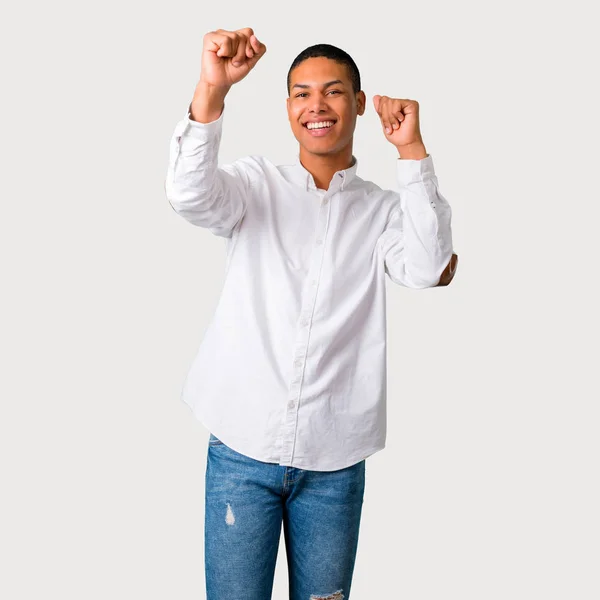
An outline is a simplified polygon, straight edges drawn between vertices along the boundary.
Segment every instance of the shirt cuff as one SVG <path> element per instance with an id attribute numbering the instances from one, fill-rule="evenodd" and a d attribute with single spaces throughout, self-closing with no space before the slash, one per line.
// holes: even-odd
<path id="1" fill-rule="evenodd" d="M 224 107 L 218 119 L 208 123 L 202 123 L 191 119 L 191 111 L 188 109 L 186 116 L 183 120 L 186 124 L 186 135 L 197 140 L 205 140 L 221 134 L 223 121 L 223 116 L 226 108 Z"/>
<path id="2" fill-rule="evenodd" d="M 397 159 L 397 177 L 399 184 L 403 187 L 413 183 L 417 183 L 435 176 L 434 166 L 432 156 L 428 155 L 427 157 L 418 160 L 408 159 Z"/>

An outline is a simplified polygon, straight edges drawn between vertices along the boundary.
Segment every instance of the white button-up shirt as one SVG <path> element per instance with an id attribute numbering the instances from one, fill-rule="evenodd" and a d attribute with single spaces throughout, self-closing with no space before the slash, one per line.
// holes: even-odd
<path id="1" fill-rule="evenodd" d="M 183 385 L 181 398 L 205 427 L 232 449 L 257 460 L 310 470 L 330 471 L 348 467 L 384 448 L 386 437 L 386 273 L 394 283 L 413 288 L 435 287 L 452 256 L 451 207 L 439 191 L 431 155 L 421 160 L 398 159 L 395 163 L 399 191 L 387 190 L 357 176 L 357 157 L 349 168 L 336 172 L 327 190 L 318 189 L 310 172 L 297 159 L 294 164 L 276 165 L 263 156 L 246 156 L 229 164 L 217 165 L 225 108 L 216 122 L 200 123 L 190 119 L 190 113 L 175 125 L 164 191 L 171 206 L 184 219 L 226 239 L 226 273 L 220 299 Z"/>

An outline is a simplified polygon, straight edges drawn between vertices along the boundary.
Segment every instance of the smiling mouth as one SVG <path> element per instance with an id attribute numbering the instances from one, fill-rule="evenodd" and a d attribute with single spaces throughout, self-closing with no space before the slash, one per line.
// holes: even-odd
<path id="1" fill-rule="evenodd" d="M 312 128 L 310 129 L 307 127 L 308 123 L 303 125 L 307 129 L 307 133 L 313 138 L 326 137 L 332 132 L 337 121 L 330 121 L 334 124 L 326 127 Z"/>
<path id="2" fill-rule="evenodd" d="M 329 119 L 322 121 L 325 122 L 332 122 L 333 124 L 327 127 L 313 128 L 309 129 L 307 125 L 310 123 L 303 123 L 303 127 L 308 129 L 310 130 L 308 131 L 313 131 L 326 130 L 331 129 L 337 122 L 337 121 Z"/>

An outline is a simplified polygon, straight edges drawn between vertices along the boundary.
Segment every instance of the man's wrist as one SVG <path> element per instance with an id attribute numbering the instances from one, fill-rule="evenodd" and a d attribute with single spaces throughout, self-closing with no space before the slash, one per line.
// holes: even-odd
<path id="1" fill-rule="evenodd" d="M 188 110 L 191 114 L 191 119 L 199 122 L 206 123 L 217 120 L 220 116 L 224 107 L 224 101 L 230 87 L 221 88 L 215 87 L 200 81 L 197 85 L 195 90 L 193 99 Z"/>
<path id="2" fill-rule="evenodd" d="M 409 144 L 402 146 L 397 146 L 398 151 L 401 159 L 416 160 L 420 160 L 428 156 L 425 146 L 421 141 L 417 143 Z"/>

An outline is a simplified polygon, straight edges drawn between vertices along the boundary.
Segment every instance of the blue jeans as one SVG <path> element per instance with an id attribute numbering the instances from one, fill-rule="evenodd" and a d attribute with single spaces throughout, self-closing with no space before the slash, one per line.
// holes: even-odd
<path id="1" fill-rule="evenodd" d="M 208 445 L 205 485 L 205 569 L 207 600 L 271 600 L 282 522 L 286 549 L 290 600 L 348 600 L 356 555 L 365 482 L 365 460 L 340 470 L 327 472 L 313 471 L 259 461 L 236 452 L 211 434 Z"/>

